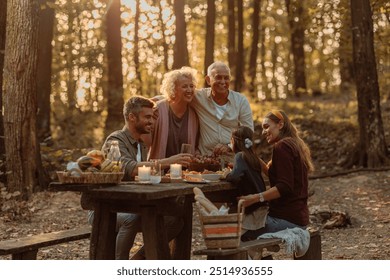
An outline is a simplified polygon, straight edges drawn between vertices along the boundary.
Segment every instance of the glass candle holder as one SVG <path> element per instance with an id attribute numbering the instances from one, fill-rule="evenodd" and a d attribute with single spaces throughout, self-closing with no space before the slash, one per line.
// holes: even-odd
<path id="1" fill-rule="evenodd" d="M 159 184 L 161 181 L 161 175 L 162 177 L 161 170 L 161 164 L 158 163 L 158 161 L 154 161 L 154 163 L 152 167 L 151 166 L 151 171 L 150 180 L 152 184 Z"/>
<path id="2" fill-rule="evenodd" d="M 171 164 L 170 167 L 170 178 L 173 179 L 181 179 L 182 177 L 182 165 L 180 164 Z"/>
<path id="3" fill-rule="evenodd" d="M 140 182 L 145 182 L 150 181 L 151 171 L 151 167 L 146 167 L 145 165 L 141 167 L 138 167 L 138 178 Z"/>

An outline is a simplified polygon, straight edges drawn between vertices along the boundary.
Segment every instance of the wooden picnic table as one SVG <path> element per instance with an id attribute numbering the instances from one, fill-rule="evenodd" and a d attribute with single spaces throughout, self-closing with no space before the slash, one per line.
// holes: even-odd
<path id="1" fill-rule="evenodd" d="M 165 183 L 154 185 L 146 185 L 133 182 L 123 182 L 117 185 L 95 184 L 65 184 L 54 182 L 50 184 L 50 191 L 71 191 L 82 192 L 81 205 L 83 209 L 94 210 L 94 221 L 92 227 L 90 246 L 90 259 L 114 259 L 115 255 L 116 223 L 116 212 L 141 213 L 143 239 L 146 259 L 190 259 L 191 253 L 192 227 L 193 203 L 194 199 L 193 188 L 197 185 L 212 201 L 229 201 L 235 198 L 237 189 L 227 182 L 220 181 L 203 184 L 189 184 L 185 182 Z M 170 250 L 164 227 L 163 215 L 180 216 L 184 221 L 184 228 L 174 242 L 174 246 Z M 170 253 L 172 249 L 172 258 Z"/>

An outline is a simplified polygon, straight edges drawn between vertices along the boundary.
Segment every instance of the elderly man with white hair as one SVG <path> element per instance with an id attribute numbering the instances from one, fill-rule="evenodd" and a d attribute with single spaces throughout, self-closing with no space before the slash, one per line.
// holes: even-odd
<path id="1" fill-rule="evenodd" d="M 198 147 L 202 155 L 209 155 L 213 153 L 217 155 L 226 153 L 231 151 L 228 145 L 230 141 L 232 131 L 241 125 L 249 126 L 254 131 L 252 112 L 248 101 L 246 97 L 240 93 L 229 89 L 231 77 L 229 66 L 222 62 L 214 62 L 208 67 L 207 76 L 205 77 L 207 84 L 211 87 L 198 90 L 191 104 L 196 111 L 199 118 L 200 128 L 200 137 Z"/>

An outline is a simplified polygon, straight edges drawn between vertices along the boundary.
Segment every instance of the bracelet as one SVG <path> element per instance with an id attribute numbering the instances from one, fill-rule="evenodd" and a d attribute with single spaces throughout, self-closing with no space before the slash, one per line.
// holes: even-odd
<path id="1" fill-rule="evenodd" d="M 265 201 L 264 197 L 262 193 L 259 193 L 259 200 L 261 203 Z"/>

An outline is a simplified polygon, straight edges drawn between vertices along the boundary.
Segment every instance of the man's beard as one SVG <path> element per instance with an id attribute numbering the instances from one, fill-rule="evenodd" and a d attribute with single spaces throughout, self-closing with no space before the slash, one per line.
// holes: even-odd
<path id="1" fill-rule="evenodd" d="M 149 130 L 144 127 L 146 126 L 139 123 L 139 119 L 137 117 L 137 122 L 135 126 L 136 131 L 140 134 L 149 134 L 150 132 L 150 130 Z"/>

